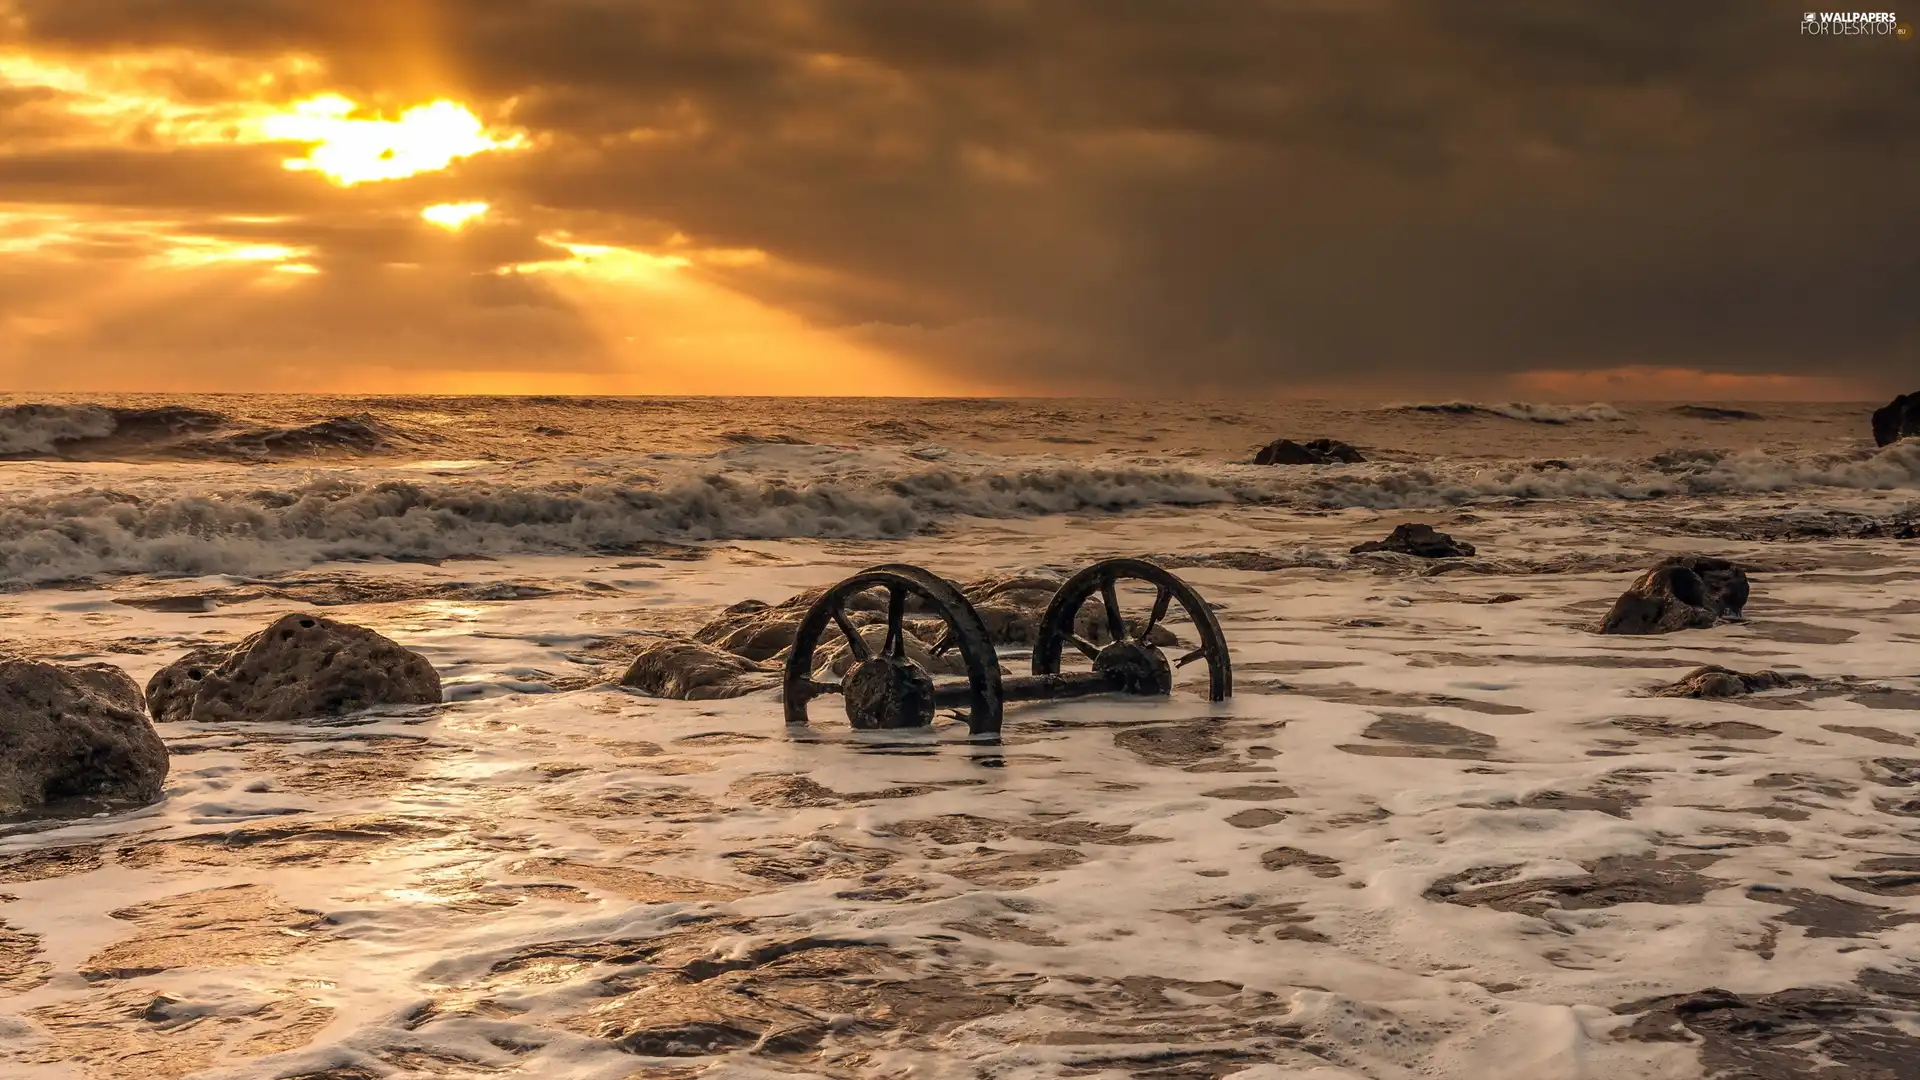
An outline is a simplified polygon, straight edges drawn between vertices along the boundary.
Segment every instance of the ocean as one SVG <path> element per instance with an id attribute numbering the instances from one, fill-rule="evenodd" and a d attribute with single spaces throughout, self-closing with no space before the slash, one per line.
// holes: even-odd
<path id="1" fill-rule="evenodd" d="M 1591 1080 L 1808 1075 L 1828 1060 L 1863 1078 L 1907 1077 L 1920 1047 L 1920 749 L 1920 549 L 1898 529 L 1920 513 L 1920 439 L 1876 448 L 1864 404 L 300 397 L 0 397 L 0 652 L 123 666 L 139 683 L 198 644 L 235 642 L 287 611 L 310 610 L 378 630 L 434 662 L 446 701 L 314 724 L 161 724 L 173 761 L 163 801 L 132 812 L 0 823 L 0 1073 L 27 1078 L 718 1077 L 1237 1077 L 1241 1080 Z M 777 602 L 876 564 L 908 561 L 955 581 L 1010 574 L 1058 576 L 1116 554 L 1158 559 L 1210 601 L 1233 653 L 1235 696 L 1212 704 L 1185 673 L 1172 696 L 1013 704 L 989 754 L 946 719 L 926 734 L 872 739 L 819 703 L 811 730 L 786 730 L 776 690 L 723 701 L 670 702 L 611 685 L 641 641 L 687 633 L 741 600 Z M 1735 559 L 1753 581 L 1744 621 L 1657 637 L 1600 636 L 1593 626 L 1639 570 L 1683 551 Z M 1801 677 L 1790 689 L 1719 702 L 1653 694 L 1702 663 Z M 1349 550 L 1418 521 L 1475 545 L 1473 557 L 1438 561 Z M 1253 453 L 1275 438 L 1350 442 L 1365 463 L 1257 467 Z"/>

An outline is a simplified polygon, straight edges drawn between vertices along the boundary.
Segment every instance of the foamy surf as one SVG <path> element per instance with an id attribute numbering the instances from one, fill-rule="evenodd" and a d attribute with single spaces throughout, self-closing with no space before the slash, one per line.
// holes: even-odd
<path id="1" fill-rule="evenodd" d="M 273 474 L 280 487 L 258 472 L 184 473 L 121 467 L 103 484 L 45 491 L 59 473 L 16 470 L 9 492 L 0 496 L 0 576 L 17 584 L 127 573 L 268 573 L 344 559 L 411 559 L 617 552 L 648 544 L 755 539 L 898 539 L 979 519 L 1111 514 L 1228 504 L 1312 509 L 1424 510 L 1491 503 L 1562 501 L 1600 504 L 1769 494 L 1860 493 L 1912 490 L 1920 480 L 1920 446 L 1908 441 L 1874 452 L 1779 455 L 1685 451 L 1640 461 L 1445 461 L 1326 467 L 1261 467 L 1160 459 L 1099 465 L 1047 456 L 1018 458 L 963 451 L 857 449 L 765 443 L 704 455 L 663 455 L 496 467 L 466 461 L 419 468 Z"/>
<path id="2" fill-rule="evenodd" d="M 131 814 L 0 833 L 0 1015 L 8 1076 L 190 1076 L 536 1075 L 574 1080 L 699 1071 L 725 1076 L 1156 1076 L 1626 1079 L 1809 1075 L 1826 1059 L 1868 1077 L 1875 1053 L 1910 1055 L 1920 903 L 1883 864 L 1905 857 L 1919 695 L 1900 612 L 1920 602 L 1911 550 L 1842 540 L 1800 570 L 1757 573 L 1747 623 L 1662 639 L 1600 639 L 1581 630 L 1663 535 L 1569 530 L 1557 509 L 1446 523 L 1494 556 L 1620 555 L 1622 569 L 1526 576 L 1425 577 L 1342 562 L 1284 570 L 1182 569 L 1220 610 L 1240 682 L 1231 702 L 1092 700 L 1010 708 L 1007 742 L 986 761 L 951 730 L 889 746 L 854 738 L 822 711 L 815 738 L 788 739 L 771 696 L 679 704 L 603 689 L 550 690 L 609 664 L 596 644 L 677 625 L 749 596 L 775 600 L 873 562 L 911 560 L 957 578 L 1170 546 L 1193 555 L 1263 536 L 1322 550 L 1381 528 L 1365 511 L 1312 519 L 1273 506 L 1185 510 L 1177 520 L 1122 515 L 1089 530 L 1056 518 L 1011 518 L 940 537 L 840 545 L 752 540 L 693 561 L 549 557 L 356 571 L 400 584 L 544 582 L 555 595 L 521 602 L 381 600 L 329 609 L 425 653 L 453 686 L 490 689 L 435 709 L 333 727 L 167 725 L 175 766 L 163 804 Z M 97 594 L 50 591 L 9 595 L 4 610 L 72 659 L 111 658 L 142 679 L 190 643 L 250 631 L 285 602 L 269 597 L 177 614 L 79 602 Z M 1718 704 L 1649 697 L 1648 690 L 1703 660 L 1813 673 L 1842 689 Z M 1759 565 L 1767 545 L 1733 542 L 1725 553 Z"/>

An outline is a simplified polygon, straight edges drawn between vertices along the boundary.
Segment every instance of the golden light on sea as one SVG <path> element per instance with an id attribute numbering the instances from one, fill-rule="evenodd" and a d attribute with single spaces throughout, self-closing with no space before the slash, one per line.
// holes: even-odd
<path id="1" fill-rule="evenodd" d="M 436 204 L 423 209 L 420 214 L 425 221 L 450 231 L 457 231 L 469 223 L 485 215 L 490 209 L 490 205 L 483 201 L 468 201 L 468 202 Z"/>
<path id="2" fill-rule="evenodd" d="M 351 100 L 338 94 L 328 94 L 297 103 L 291 112 L 265 118 L 261 129 L 269 138 L 311 144 L 306 156 L 283 161 L 289 171 L 316 171 L 339 186 L 399 179 L 446 168 L 455 161 L 484 152 L 513 149 L 525 144 L 519 133 L 496 137 L 466 106 L 444 99 L 406 109 L 393 120 L 355 115 L 363 110 Z"/>

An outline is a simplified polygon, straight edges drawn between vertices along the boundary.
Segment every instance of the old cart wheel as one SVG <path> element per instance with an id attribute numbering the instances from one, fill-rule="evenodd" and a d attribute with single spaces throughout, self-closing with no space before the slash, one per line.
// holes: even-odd
<path id="1" fill-rule="evenodd" d="M 1209 699 L 1220 702 L 1232 695 L 1232 670 L 1225 640 L 1211 609 L 1193 588 L 1158 564 L 1135 558 L 1114 558 L 1091 565 L 1070 578 L 1052 598 L 1041 624 L 1032 654 L 1034 676 L 1060 675 L 1063 649 L 1070 646 L 1094 665 L 1094 670 L 1110 675 L 1124 692 L 1139 694 L 1167 694 L 1171 691 L 1173 672 L 1203 658 L 1209 667 Z M 1176 601 L 1185 612 L 1200 640 L 1170 663 L 1151 639 Z M 1128 580 L 1145 582 L 1155 587 L 1154 600 L 1144 621 L 1129 620 L 1121 609 L 1117 585 Z M 1102 625 L 1108 642 L 1098 646 L 1075 631 L 1081 606 L 1096 594 L 1100 597 Z"/>
<path id="2" fill-rule="evenodd" d="M 977 612 L 952 584 L 923 569 L 901 563 L 871 567 L 835 585 L 812 606 L 800 624 L 785 667 L 783 700 L 788 725 L 808 724 L 807 704 L 815 697 L 842 694 L 851 724 L 860 729 L 924 727 L 932 722 L 936 705 L 961 704 L 970 709 L 966 719 L 972 735 L 997 734 L 1001 727 L 1003 694 L 998 658 Z M 906 657 L 904 620 L 909 596 L 919 599 L 923 613 L 941 618 L 946 629 L 935 651 L 958 648 L 967 672 L 967 681 L 940 680 Z M 887 597 L 886 637 L 877 655 L 848 616 L 847 604 L 854 596 L 872 589 L 884 589 Z M 839 629 L 856 662 L 839 683 L 815 680 L 815 652 L 830 622 Z"/>

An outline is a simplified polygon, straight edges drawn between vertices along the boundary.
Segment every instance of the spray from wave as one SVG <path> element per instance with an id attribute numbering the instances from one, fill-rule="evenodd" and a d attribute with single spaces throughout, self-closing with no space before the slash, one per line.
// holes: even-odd
<path id="1" fill-rule="evenodd" d="M 1618 422 L 1627 419 L 1617 408 L 1604 402 L 1580 406 L 1517 402 L 1501 404 L 1488 404 L 1455 401 L 1440 403 L 1405 403 L 1388 406 L 1387 411 L 1494 417 L 1555 425 L 1584 422 Z"/>

